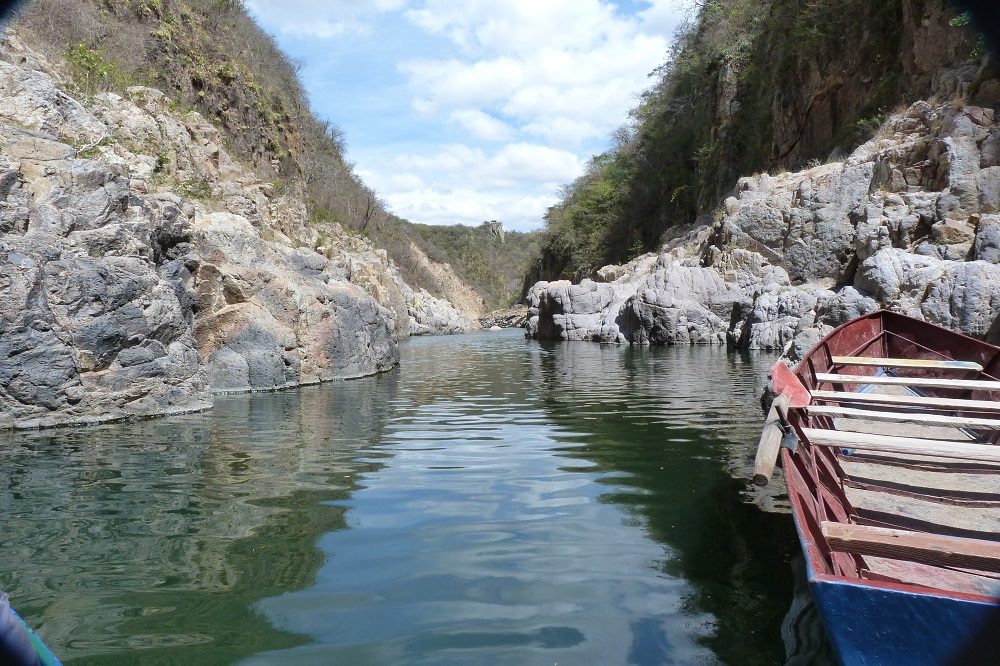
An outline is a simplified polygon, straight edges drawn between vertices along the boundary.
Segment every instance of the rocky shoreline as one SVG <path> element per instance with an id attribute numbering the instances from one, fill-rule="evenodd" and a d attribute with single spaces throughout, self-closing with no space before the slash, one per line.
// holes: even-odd
<path id="1" fill-rule="evenodd" d="M 501 328 L 524 328 L 527 322 L 528 310 L 526 306 L 520 304 L 492 312 L 477 320 L 482 329 Z"/>
<path id="2" fill-rule="evenodd" d="M 447 301 L 409 286 L 385 252 L 334 224 L 324 225 L 322 235 L 309 222 L 301 191 L 282 183 L 264 182 L 231 157 L 218 130 L 195 111 L 182 112 L 159 90 L 133 86 L 124 94 L 71 95 L 57 67 L 7 33 L 0 51 L 0 428 L 34 428 L 181 413 L 210 408 L 213 393 L 269 390 L 383 372 L 399 363 L 398 340 L 409 335 L 453 333 L 469 329 L 480 312 L 461 313 Z"/>
<path id="3" fill-rule="evenodd" d="M 917 103 L 889 119 L 874 138 L 843 159 L 796 172 L 740 178 L 735 191 L 709 220 L 668 232 L 660 252 L 642 256 L 625 265 L 604 266 L 592 280 L 536 283 L 528 293 L 528 338 L 646 344 L 728 344 L 736 348 L 781 350 L 794 359 L 832 328 L 861 313 L 886 307 L 996 343 L 1000 341 L 1000 137 L 1000 127 L 991 108 Z"/>

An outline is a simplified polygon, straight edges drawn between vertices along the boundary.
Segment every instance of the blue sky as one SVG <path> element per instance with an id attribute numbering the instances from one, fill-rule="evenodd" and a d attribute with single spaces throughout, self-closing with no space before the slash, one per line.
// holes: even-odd
<path id="1" fill-rule="evenodd" d="M 376 190 L 392 212 L 417 223 L 475 225 L 487 219 L 501 220 L 508 229 L 539 229 L 546 208 L 556 202 L 560 186 L 581 175 L 589 157 L 606 149 L 610 133 L 624 122 L 638 95 L 651 84 L 647 74 L 664 61 L 676 27 L 687 17 L 690 0 L 320 0 L 247 0 L 245 4 L 259 23 L 297 63 L 314 112 L 344 129 L 350 159 L 363 179 Z"/>

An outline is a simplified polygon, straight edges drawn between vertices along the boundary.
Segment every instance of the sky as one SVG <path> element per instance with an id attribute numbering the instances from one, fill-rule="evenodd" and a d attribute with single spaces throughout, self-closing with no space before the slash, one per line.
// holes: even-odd
<path id="1" fill-rule="evenodd" d="M 485 220 L 500 220 L 509 231 L 540 229 L 545 209 L 557 202 L 560 188 L 582 174 L 590 157 L 608 149 L 612 131 L 626 122 L 642 91 L 653 83 L 648 74 L 665 60 L 674 33 L 686 16 L 692 0 L 246 0 L 244 4 L 260 25 L 300 67 L 299 73 L 316 116 L 342 127 L 354 169 L 396 215 L 422 224 L 478 224 Z"/>

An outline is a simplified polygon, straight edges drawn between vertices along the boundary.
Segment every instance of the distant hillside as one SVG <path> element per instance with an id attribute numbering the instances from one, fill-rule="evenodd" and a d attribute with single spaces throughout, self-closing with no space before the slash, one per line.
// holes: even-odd
<path id="1" fill-rule="evenodd" d="M 934 95 L 995 104 L 1000 94 L 991 80 L 997 68 L 981 57 L 982 43 L 960 15 L 944 0 L 715 0 L 703 3 L 696 19 L 682 30 L 666 63 L 653 74 L 655 82 L 632 112 L 630 123 L 615 134 L 612 149 L 593 158 L 586 173 L 568 187 L 562 201 L 548 211 L 542 250 L 526 280 L 587 277 L 603 265 L 622 262 L 658 247 L 666 229 L 691 222 L 713 210 L 743 175 L 794 169 L 846 153 L 872 136 L 892 109 Z"/>
<path id="2" fill-rule="evenodd" d="M 541 247 L 541 232 L 528 233 L 502 230 L 498 223 L 485 222 L 477 227 L 456 226 L 408 225 L 414 235 L 420 237 L 431 258 L 437 261 L 449 261 L 461 277 L 482 295 L 489 309 L 493 310 L 508 306 L 519 300 L 524 275 Z"/>
<path id="3" fill-rule="evenodd" d="M 487 290 L 484 299 L 495 303 L 503 291 L 479 264 L 464 266 L 463 260 L 479 261 L 467 244 L 462 245 L 461 256 L 450 256 L 450 244 L 427 245 L 434 232 L 416 233 L 409 224 L 388 212 L 374 191 L 361 181 L 345 157 L 345 138 L 338 127 L 317 119 L 310 111 L 307 97 L 297 77 L 296 66 L 251 19 L 239 0 L 35 0 L 22 6 L 13 24 L 27 42 L 54 60 L 63 59 L 68 74 L 83 95 L 141 85 L 158 88 L 169 94 L 179 110 L 195 109 L 223 131 L 227 148 L 280 191 L 297 192 L 305 199 L 310 223 L 326 236 L 350 233 L 366 236 L 389 253 L 414 287 L 424 287 L 437 296 L 457 300 L 454 280 L 442 266 L 428 265 L 428 255 L 437 263 L 450 263 L 457 274 L 475 276 Z M 521 253 L 520 242 L 493 247 L 487 254 Z M 520 265 L 520 254 L 494 262 L 498 265 Z M 203 183 L 188 183 L 193 193 L 205 188 Z"/>

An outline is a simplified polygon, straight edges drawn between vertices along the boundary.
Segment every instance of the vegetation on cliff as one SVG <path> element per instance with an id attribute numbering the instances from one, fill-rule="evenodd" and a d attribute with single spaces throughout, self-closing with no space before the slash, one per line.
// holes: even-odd
<path id="1" fill-rule="evenodd" d="M 587 277 L 602 265 L 620 262 L 657 247 L 665 229 L 690 222 L 714 208 L 742 175 L 800 167 L 847 151 L 872 136 L 892 108 L 930 95 L 997 94 L 977 87 L 976 41 L 976 37 L 944 0 L 765 0 L 712 0 L 702 3 L 696 19 L 682 29 L 666 63 L 652 74 L 655 82 L 632 111 L 630 122 L 614 134 L 611 150 L 592 159 L 585 174 L 564 189 L 562 200 L 548 211 L 542 250 L 526 281 Z M 964 78 L 942 74 L 965 66 Z"/>
<path id="2" fill-rule="evenodd" d="M 310 222 L 325 238 L 345 231 L 364 236 L 387 250 L 411 284 L 448 298 L 439 271 L 424 260 L 425 255 L 440 263 L 448 262 L 460 277 L 482 289 L 487 305 L 504 305 L 507 282 L 519 283 L 526 266 L 521 242 L 475 248 L 470 244 L 480 236 L 474 230 L 424 231 L 389 213 L 375 192 L 360 179 L 345 156 L 345 137 L 339 128 L 314 116 L 296 73 L 298 68 L 252 20 L 239 0 L 35 0 L 24 5 L 15 23 L 27 42 L 56 60 L 62 60 L 81 94 L 123 90 L 134 84 L 162 89 L 180 110 L 195 109 L 221 129 L 228 149 L 277 190 L 301 194 L 306 203 Z M 185 194 L 205 197 L 207 188 L 203 182 L 178 183 Z M 480 255 L 501 258 L 483 262 Z M 444 239 L 465 239 L 457 245 Z M 519 274 L 511 279 L 511 266 Z M 459 255 L 449 253 L 460 246 Z"/>

